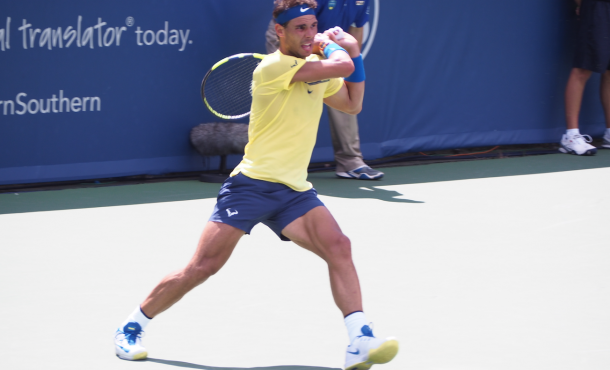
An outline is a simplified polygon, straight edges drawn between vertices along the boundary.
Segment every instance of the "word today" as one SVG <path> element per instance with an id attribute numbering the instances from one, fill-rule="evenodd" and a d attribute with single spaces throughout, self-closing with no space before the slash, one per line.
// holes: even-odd
<path id="1" fill-rule="evenodd" d="M 23 49 L 46 48 L 50 50 L 58 48 L 68 48 L 74 45 L 77 47 L 102 48 L 121 45 L 121 42 L 129 27 L 133 26 L 134 20 L 131 16 L 127 18 L 127 26 L 116 26 L 110 25 L 101 18 L 97 18 L 97 23 L 87 27 L 83 24 L 83 17 L 79 15 L 74 26 L 51 28 L 36 28 L 24 18 L 16 31 Z M 163 28 L 155 30 L 143 30 L 139 25 L 134 32 L 136 45 L 140 46 L 163 45 L 175 45 L 179 47 L 178 51 L 184 51 L 187 45 L 194 42 L 189 39 L 190 29 L 170 29 L 169 22 L 165 20 Z M 11 18 L 7 17 L 4 28 L 0 28 L 0 51 L 5 51 L 11 49 Z"/>
<path id="2" fill-rule="evenodd" d="M 182 51 L 185 49 L 187 41 L 191 44 L 193 42 L 188 40 L 190 30 L 187 29 L 185 33 L 181 30 L 174 30 L 176 29 L 168 30 L 169 22 L 165 21 L 165 28 L 157 31 L 156 34 L 153 30 L 142 31 L 139 26 L 135 32 L 137 35 L 137 46 L 158 44 L 159 45 L 176 45 L 181 44 L 182 46 L 178 51 Z M 141 35 L 143 33 L 142 38 L 143 44 L 141 41 Z"/>

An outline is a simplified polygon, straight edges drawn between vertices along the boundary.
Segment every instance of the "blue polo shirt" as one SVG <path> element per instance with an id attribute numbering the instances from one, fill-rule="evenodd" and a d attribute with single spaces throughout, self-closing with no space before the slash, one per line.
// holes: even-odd
<path id="1" fill-rule="evenodd" d="M 368 22 L 369 16 L 369 0 L 317 0 L 318 7 L 315 10 L 318 23 L 318 32 L 322 32 L 330 28 L 337 26 L 341 27 L 344 31 L 348 31 L 349 27 L 353 24 L 358 28 L 362 27 Z"/>

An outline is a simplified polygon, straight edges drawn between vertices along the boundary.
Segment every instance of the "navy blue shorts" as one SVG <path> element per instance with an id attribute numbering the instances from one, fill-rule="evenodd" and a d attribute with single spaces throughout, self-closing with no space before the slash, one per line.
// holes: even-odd
<path id="1" fill-rule="evenodd" d="M 222 185 L 217 198 L 217 203 L 209 221 L 224 223 L 242 230 L 248 234 L 255 225 L 261 222 L 273 230 L 282 240 L 290 241 L 280 233 L 286 226 L 312 209 L 324 205 L 317 197 L 317 191 L 313 188 L 304 192 L 298 192 L 283 184 L 264 181 L 250 178 L 240 173 L 233 177 L 229 177 Z"/>
<path id="2" fill-rule="evenodd" d="M 610 2 L 599 0 L 583 0 L 580 11 L 579 27 L 573 67 L 580 68 L 599 73 L 603 73 L 610 68 Z"/>

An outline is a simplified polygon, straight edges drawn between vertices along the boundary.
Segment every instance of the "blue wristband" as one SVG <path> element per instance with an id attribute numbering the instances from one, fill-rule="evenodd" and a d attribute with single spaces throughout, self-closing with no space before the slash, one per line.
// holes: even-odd
<path id="1" fill-rule="evenodd" d="M 343 80 L 350 82 L 356 82 L 354 83 L 366 81 L 365 80 L 366 76 L 365 77 L 365 72 L 362 55 L 361 55 L 356 58 L 352 58 L 353 63 L 355 68 L 354 72 Z"/>
<path id="2" fill-rule="evenodd" d="M 323 53 L 327 59 L 329 58 L 332 53 L 338 50 L 341 50 L 347 53 L 347 51 L 343 48 L 337 44 L 333 42 L 330 42 L 323 46 Z"/>

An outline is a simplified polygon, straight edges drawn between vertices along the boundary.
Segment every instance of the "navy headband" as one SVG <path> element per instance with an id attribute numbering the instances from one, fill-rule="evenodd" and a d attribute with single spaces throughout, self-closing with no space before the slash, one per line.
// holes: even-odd
<path id="1" fill-rule="evenodd" d="M 306 15 L 316 15 L 313 9 L 304 4 L 305 5 L 300 5 L 290 8 L 283 12 L 278 15 L 275 20 L 279 24 L 284 24 L 295 18 Z"/>

